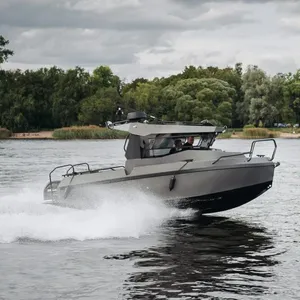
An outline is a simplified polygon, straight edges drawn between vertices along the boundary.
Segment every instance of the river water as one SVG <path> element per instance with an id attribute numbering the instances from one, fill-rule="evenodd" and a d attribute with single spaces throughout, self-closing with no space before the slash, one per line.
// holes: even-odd
<path id="1" fill-rule="evenodd" d="M 42 191 L 48 179 L 48 173 L 57 165 L 68 163 L 88 162 L 94 167 L 124 164 L 123 141 L 0 141 L 0 299 L 180 299 L 300 299 L 300 140 L 277 139 L 278 148 L 275 160 L 281 162 L 280 167 L 276 168 L 273 187 L 266 193 L 250 203 L 231 211 L 200 218 L 193 210 L 181 211 L 167 207 L 157 199 L 135 192 L 102 189 L 98 196 L 99 205 L 96 209 L 76 210 L 42 204 Z M 251 142 L 247 140 L 217 140 L 214 146 L 225 150 L 248 151 Z M 265 144 L 258 151 L 272 153 L 270 145 Z"/>

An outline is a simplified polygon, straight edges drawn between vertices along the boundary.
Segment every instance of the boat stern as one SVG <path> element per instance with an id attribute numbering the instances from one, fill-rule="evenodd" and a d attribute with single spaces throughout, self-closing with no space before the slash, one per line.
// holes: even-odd
<path id="1" fill-rule="evenodd" d="M 52 201 L 57 199 L 58 195 L 58 187 L 61 181 L 57 180 L 58 181 L 52 181 L 48 182 L 44 189 L 43 195 L 44 197 L 44 201 Z"/>

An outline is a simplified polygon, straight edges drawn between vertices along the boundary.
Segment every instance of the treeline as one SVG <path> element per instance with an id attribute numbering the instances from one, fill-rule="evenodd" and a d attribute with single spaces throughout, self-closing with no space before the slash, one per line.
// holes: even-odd
<path id="1" fill-rule="evenodd" d="M 31 70 L 0 70 L 0 127 L 8 128 L 14 132 L 57 128 L 75 125 L 102 125 L 108 120 L 115 120 L 118 107 L 122 107 L 125 118 L 128 111 L 142 110 L 164 120 L 173 120 L 198 122 L 206 118 L 214 123 L 231 127 L 242 127 L 247 124 L 266 127 L 271 126 L 275 123 L 300 123 L 300 70 L 293 74 L 278 74 L 272 77 L 256 66 L 248 66 L 244 71 L 240 62 L 233 68 L 204 67 L 187 66 L 181 73 L 167 77 L 150 79 L 138 78 L 129 83 L 125 83 L 106 66 L 99 66 L 91 73 L 79 67 L 72 69 L 64 70 L 57 67 L 43 68 L 35 71 Z M 0 64 L 6 61 L 14 53 L 7 48 L 8 42 L 0 35 Z"/>

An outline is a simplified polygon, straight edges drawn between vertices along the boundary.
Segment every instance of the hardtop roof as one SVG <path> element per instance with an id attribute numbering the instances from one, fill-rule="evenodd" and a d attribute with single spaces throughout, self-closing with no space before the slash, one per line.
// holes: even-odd
<path id="1" fill-rule="evenodd" d="M 140 136 L 156 135 L 165 134 L 191 134 L 214 133 L 222 133 L 225 128 L 223 127 L 195 125 L 161 124 L 151 124 L 136 122 L 134 123 L 129 123 L 113 126 L 113 128 L 118 130 L 127 131 L 132 134 Z"/>

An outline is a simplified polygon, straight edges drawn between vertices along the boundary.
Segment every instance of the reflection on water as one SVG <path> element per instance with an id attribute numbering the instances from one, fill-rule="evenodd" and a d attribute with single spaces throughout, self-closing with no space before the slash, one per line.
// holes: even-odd
<path id="1" fill-rule="evenodd" d="M 221 300 L 223 295 L 228 299 L 229 294 L 233 297 L 245 295 L 259 295 L 267 291 L 268 278 L 272 277 L 271 267 L 277 263 L 276 259 L 272 253 L 273 245 L 272 240 L 264 228 L 254 227 L 245 223 L 224 218 L 208 217 L 201 217 L 190 221 L 184 220 L 171 221 L 164 235 L 164 246 L 150 248 L 143 251 L 133 251 L 128 254 L 105 258 L 116 259 L 135 259 L 136 272 L 130 275 L 125 284 L 124 290 L 126 290 L 124 297 L 132 299 L 174 299 L 187 297 L 192 298 L 208 298 L 214 296 Z"/>

